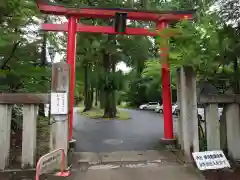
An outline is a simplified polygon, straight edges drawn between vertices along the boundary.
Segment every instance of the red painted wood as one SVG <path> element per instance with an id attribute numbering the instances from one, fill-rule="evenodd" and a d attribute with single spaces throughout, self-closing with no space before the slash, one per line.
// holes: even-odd
<path id="1" fill-rule="evenodd" d="M 101 8 L 67 8 L 63 6 L 59 6 L 44 4 L 37 0 L 37 4 L 40 11 L 46 14 L 63 15 L 63 16 L 74 15 L 78 17 L 93 18 L 114 18 L 116 12 L 124 12 L 128 13 L 128 19 L 136 20 L 151 21 L 155 21 L 164 20 L 168 21 L 188 19 L 193 19 L 193 15 L 194 11 L 193 10 L 187 11 L 161 11 L 155 12 L 143 11 L 139 11 L 132 9 L 125 9 L 117 8 L 113 9 Z"/>
<path id="2" fill-rule="evenodd" d="M 75 81 L 75 76 L 76 58 L 76 39 L 77 31 L 76 33 L 77 22 L 77 18 L 73 16 L 68 18 L 68 24 L 66 24 L 66 28 L 68 29 L 68 33 L 67 50 L 67 62 L 69 65 L 70 69 L 70 73 L 69 98 L 69 111 L 70 109 L 69 116 L 69 133 L 68 137 L 70 142 L 72 139 L 73 118 L 73 113 L 74 99 Z"/>
<path id="3" fill-rule="evenodd" d="M 151 36 L 155 36 L 157 35 L 157 31 L 152 30 L 144 28 L 126 28 L 126 32 L 124 33 L 119 33 L 115 32 L 114 27 L 108 26 L 96 26 L 79 24 L 77 26 L 77 32 L 85 32 L 94 33 L 113 34 L 134 35 Z M 63 31 L 67 32 L 68 31 L 67 24 L 42 24 L 42 29 L 48 31 Z"/>

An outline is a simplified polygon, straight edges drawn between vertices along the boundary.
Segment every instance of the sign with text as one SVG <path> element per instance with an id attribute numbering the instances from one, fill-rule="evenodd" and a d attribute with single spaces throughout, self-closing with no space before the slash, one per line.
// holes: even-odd
<path id="1" fill-rule="evenodd" d="M 39 175 L 47 173 L 50 173 L 55 170 L 59 168 L 62 163 L 63 159 L 63 150 L 59 149 L 51 152 L 43 156 L 39 159 L 37 167 L 38 173 Z M 62 167 L 61 168 L 62 170 Z"/>
<path id="2" fill-rule="evenodd" d="M 66 93 L 51 93 L 51 114 L 59 115 L 63 115 L 68 114 L 68 94 Z"/>
<path id="3" fill-rule="evenodd" d="M 192 154 L 195 161 L 199 170 L 204 170 L 217 169 L 230 168 L 230 165 L 223 152 L 224 151 L 218 150 L 220 151 L 211 151 L 197 152 L 193 152 Z"/>

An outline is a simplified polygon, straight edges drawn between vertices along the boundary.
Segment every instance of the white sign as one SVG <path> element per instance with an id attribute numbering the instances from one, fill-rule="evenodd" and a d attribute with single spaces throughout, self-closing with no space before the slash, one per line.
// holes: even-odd
<path id="1" fill-rule="evenodd" d="M 61 115 L 68 114 L 68 94 L 66 93 L 51 93 L 51 114 L 56 114 Z"/>
<path id="2" fill-rule="evenodd" d="M 41 157 L 38 162 L 37 167 L 37 174 L 39 175 L 43 174 L 50 173 L 55 170 L 59 169 L 60 166 L 62 161 L 63 161 L 62 156 L 63 156 L 62 152 L 63 153 L 61 149 L 57 150 L 56 150 L 49 153 Z"/>
<path id="3" fill-rule="evenodd" d="M 194 159 L 196 163 L 199 170 L 219 169 L 226 168 L 230 168 L 230 165 L 223 152 L 224 151 L 218 150 L 220 151 L 214 151 L 196 152 L 192 153 Z"/>

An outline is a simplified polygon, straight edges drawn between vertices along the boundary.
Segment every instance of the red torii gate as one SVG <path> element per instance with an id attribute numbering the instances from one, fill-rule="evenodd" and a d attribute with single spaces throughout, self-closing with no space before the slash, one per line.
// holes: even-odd
<path id="1" fill-rule="evenodd" d="M 182 20 L 187 19 L 191 20 L 193 17 L 194 10 L 186 11 L 157 11 L 159 12 L 137 10 L 133 9 L 111 8 L 98 8 L 94 7 L 80 8 L 65 8 L 67 7 L 43 3 L 42 0 L 36 0 L 39 10 L 43 13 L 53 15 L 65 16 L 68 18 L 68 22 L 63 24 L 50 24 L 46 23 L 42 24 L 42 29 L 46 31 L 63 31 L 68 32 L 67 51 L 67 62 L 70 67 L 70 100 L 69 104 L 70 108 L 69 123 L 69 140 L 72 141 L 72 129 L 73 111 L 74 99 L 75 77 L 76 36 L 77 32 L 88 32 L 93 33 L 114 34 L 133 35 L 154 36 L 158 36 L 160 31 L 168 26 L 169 22 Z M 164 53 L 161 53 L 162 58 L 162 93 L 164 113 L 164 136 L 163 140 L 174 140 L 173 131 L 172 108 L 171 95 L 170 74 L 168 62 L 168 47 L 162 47 L 161 50 Z M 114 19 L 118 21 L 115 25 L 115 27 L 109 26 L 100 26 L 86 25 L 76 22 L 81 18 L 93 18 Z M 126 19 L 134 20 L 151 21 L 156 23 L 156 29 L 155 31 L 145 28 L 132 28 L 126 27 Z"/>

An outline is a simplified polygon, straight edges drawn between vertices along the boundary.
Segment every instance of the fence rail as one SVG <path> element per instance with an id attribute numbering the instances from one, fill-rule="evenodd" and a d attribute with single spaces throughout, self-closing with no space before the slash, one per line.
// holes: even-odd
<path id="1" fill-rule="evenodd" d="M 42 94 L 24 93 L 1 93 L 0 96 L 0 104 L 41 104 L 41 103 L 45 104 L 49 104 L 50 99 L 50 95 L 48 94 Z"/>

